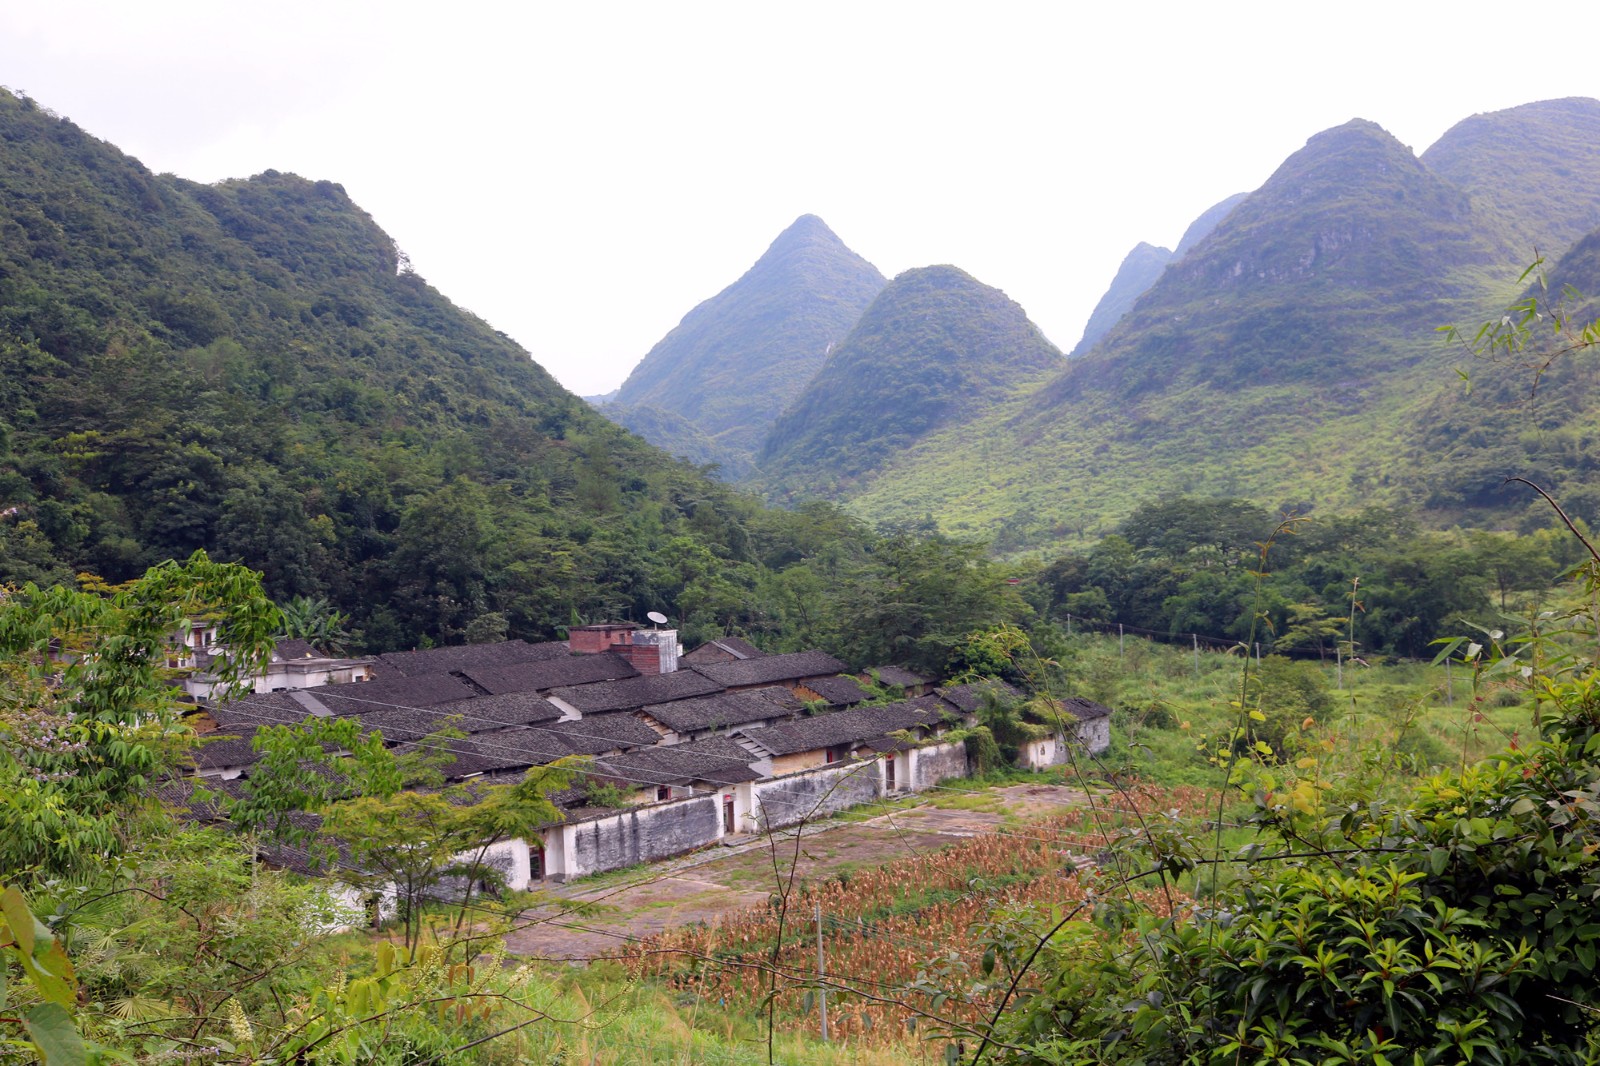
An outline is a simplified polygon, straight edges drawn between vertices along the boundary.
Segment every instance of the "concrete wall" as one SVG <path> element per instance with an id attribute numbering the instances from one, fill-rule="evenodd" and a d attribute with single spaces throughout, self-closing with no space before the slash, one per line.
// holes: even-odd
<path id="1" fill-rule="evenodd" d="M 762 829 L 782 828 L 879 798 L 883 791 L 883 770 L 880 759 L 867 761 L 838 763 L 819 769 L 754 783 L 752 791 L 754 811 Z"/>
<path id="2" fill-rule="evenodd" d="M 679 855 L 713 844 L 726 836 L 724 805 L 731 797 L 734 810 L 734 834 L 749 834 L 788 827 L 880 798 L 887 791 L 883 758 L 834 763 L 638 808 L 582 822 L 552 827 L 543 833 L 546 880 L 561 881 Z M 898 792 L 918 790 L 967 773 L 965 745 L 958 741 L 898 753 L 895 761 Z M 537 888 L 540 882 L 530 881 L 527 847 L 523 841 L 510 841 L 495 852 L 495 861 L 512 888 Z"/>
<path id="3" fill-rule="evenodd" d="M 722 834 L 721 793 L 634 809 L 598 819 L 563 827 L 563 869 L 550 871 L 568 879 L 678 855 L 716 841 Z"/>
<path id="4" fill-rule="evenodd" d="M 926 746 L 909 751 L 911 770 L 909 785 L 913 790 L 921 790 L 950 778 L 965 777 L 968 772 L 968 760 L 964 741 Z"/>

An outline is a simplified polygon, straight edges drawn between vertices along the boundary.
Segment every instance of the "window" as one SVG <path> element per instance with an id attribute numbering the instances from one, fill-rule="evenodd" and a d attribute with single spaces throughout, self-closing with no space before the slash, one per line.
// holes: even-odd
<path id="1" fill-rule="evenodd" d="M 664 801 L 672 799 L 671 786 L 659 786 L 656 791 L 656 801 Z"/>

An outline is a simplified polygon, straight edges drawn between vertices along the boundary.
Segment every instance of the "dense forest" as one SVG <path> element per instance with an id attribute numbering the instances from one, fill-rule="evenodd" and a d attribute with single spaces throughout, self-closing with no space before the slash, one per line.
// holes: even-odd
<path id="1" fill-rule="evenodd" d="M 460 640 L 474 620 L 515 635 L 549 635 L 576 618 L 635 616 L 672 603 L 678 589 L 659 574 L 665 547 L 675 538 L 727 566 L 755 561 L 765 512 L 613 426 L 561 388 L 516 345 L 448 302 L 410 269 L 393 243 L 336 185 L 273 172 L 207 187 L 159 175 L 24 98 L 0 96 L 0 581 L 60 581 L 86 570 L 114 583 L 200 548 L 261 570 L 273 597 L 321 600 L 348 617 L 359 647 L 394 647 Z"/>

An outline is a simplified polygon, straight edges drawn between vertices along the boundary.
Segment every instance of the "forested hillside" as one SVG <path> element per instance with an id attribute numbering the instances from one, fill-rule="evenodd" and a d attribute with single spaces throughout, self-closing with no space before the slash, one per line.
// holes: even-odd
<path id="1" fill-rule="evenodd" d="M 1470 195 L 1478 224 L 1497 239 L 1510 259 L 1529 263 L 1536 253 L 1557 257 L 1581 237 L 1600 226 L 1600 99 L 1571 98 L 1537 102 L 1498 112 L 1474 115 L 1456 124 L 1422 154 L 1421 161 L 1431 170 Z"/>
<path id="2" fill-rule="evenodd" d="M 803 393 L 773 426 L 759 457 L 766 483 L 781 493 L 838 495 L 857 479 L 933 431 L 962 424 L 1063 364 L 1061 355 L 1013 300 L 952 266 L 935 266 L 904 272 L 886 287 Z"/>
<path id="3" fill-rule="evenodd" d="M 460 639 L 475 621 L 481 633 L 547 634 L 575 619 L 620 616 L 664 605 L 653 556 L 674 537 L 717 560 L 749 558 L 748 504 L 618 429 L 561 388 L 513 342 L 450 303 L 413 271 L 385 233 L 336 184 L 272 172 L 208 187 L 161 175 L 28 100 L 0 92 L 0 582 L 55 581 L 85 570 L 121 582 L 156 562 L 202 549 L 262 570 L 274 598 L 318 597 L 350 615 L 361 644 L 389 648 Z"/>

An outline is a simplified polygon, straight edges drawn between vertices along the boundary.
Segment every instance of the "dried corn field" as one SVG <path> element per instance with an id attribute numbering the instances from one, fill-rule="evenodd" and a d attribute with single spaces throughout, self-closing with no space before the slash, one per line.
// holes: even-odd
<path id="1" fill-rule="evenodd" d="M 978 1023 L 994 1010 L 1005 985 L 971 995 L 964 994 L 982 981 L 988 929 L 998 913 L 1027 909 L 1088 919 L 1095 893 L 1125 892 L 1156 914 L 1170 914 L 1174 901 L 1162 892 L 1120 887 L 1101 865 L 1155 818 L 1203 819 L 1215 811 L 1215 795 L 1184 789 L 1124 793 L 1083 806 L 1062 807 L 1060 814 L 979 835 L 963 842 L 820 883 L 792 886 L 786 906 L 780 893 L 766 906 L 735 913 L 715 923 L 669 931 L 630 946 L 626 963 L 636 976 L 662 978 L 681 990 L 736 1011 L 762 1011 L 772 993 L 781 1027 L 817 1026 L 817 935 L 820 916 L 831 1029 L 835 1038 L 862 1044 L 899 1043 L 929 1032 Z"/>

